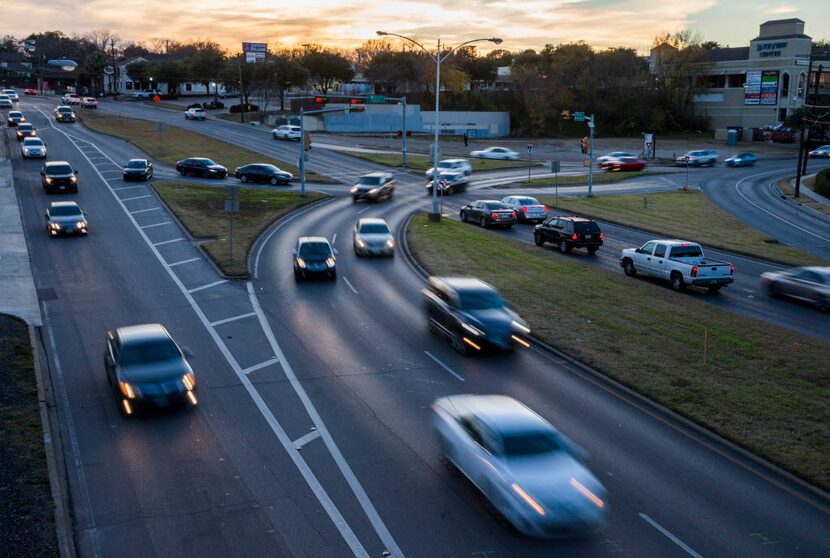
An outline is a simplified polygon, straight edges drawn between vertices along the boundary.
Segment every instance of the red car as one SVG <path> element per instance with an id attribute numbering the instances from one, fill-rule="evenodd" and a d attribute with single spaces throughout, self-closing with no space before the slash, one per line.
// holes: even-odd
<path id="1" fill-rule="evenodd" d="M 602 163 L 601 168 L 611 171 L 640 171 L 646 168 L 646 162 L 636 157 L 622 157 L 614 159 Z"/>
<path id="2" fill-rule="evenodd" d="M 37 94 L 37 90 L 33 89 L 27 89 L 25 90 L 24 91 L 24 95 L 35 95 Z"/>

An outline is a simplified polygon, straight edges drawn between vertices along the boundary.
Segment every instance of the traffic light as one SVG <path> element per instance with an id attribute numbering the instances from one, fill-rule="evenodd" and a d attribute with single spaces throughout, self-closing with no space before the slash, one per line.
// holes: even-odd
<path id="1" fill-rule="evenodd" d="M 361 103 L 361 100 L 359 99 L 351 99 L 350 102 L 351 105 L 356 105 Z"/>
<path id="2" fill-rule="evenodd" d="M 581 140 L 581 149 L 582 153 L 587 154 L 589 151 L 589 141 L 588 137 L 583 137 Z"/>
<path id="3" fill-rule="evenodd" d="M 569 110 L 562 110 L 561 113 L 561 118 L 565 120 L 570 120 L 571 118 L 571 114 Z"/>
<path id="4" fill-rule="evenodd" d="M 311 149 L 311 137 L 309 132 L 305 130 L 303 138 L 304 150 L 307 151 Z"/>
<path id="5" fill-rule="evenodd" d="M 326 102 L 326 98 L 324 97 L 315 97 L 315 103 L 318 104 L 323 104 Z"/>

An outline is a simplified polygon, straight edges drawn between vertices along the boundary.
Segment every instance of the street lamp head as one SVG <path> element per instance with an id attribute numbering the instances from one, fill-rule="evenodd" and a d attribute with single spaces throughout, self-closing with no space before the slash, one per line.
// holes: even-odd
<path id="1" fill-rule="evenodd" d="M 376 33 L 379 36 L 386 36 L 390 34 L 386 32 L 378 30 Z"/>
<path id="2" fill-rule="evenodd" d="M 63 70 L 68 72 L 76 69 L 78 65 L 75 61 L 67 59 L 56 59 L 54 60 L 48 60 L 47 65 L 52 66 L 58 66 Z"/>
<path id="3" fill-rule="evenodd" d="M 501 44 L 503 41 L 501 38 L 495 37 L 487 40 L 494 43 L 497 45 Z"/>

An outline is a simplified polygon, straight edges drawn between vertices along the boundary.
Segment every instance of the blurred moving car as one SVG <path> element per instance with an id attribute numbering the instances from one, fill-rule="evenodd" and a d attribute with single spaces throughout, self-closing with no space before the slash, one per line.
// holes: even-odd
<path id="1" fill-rule="evenodd" d="M 470 175 L 472 171 L 472 167 L 469 161 L 465 159 L 457 158 L 459 159 L 448 159 L 440 161 L 437 166 L 439 173 L 444 172 L 460 172 L 466 175 Z M 425 174 L 428 178 L 432 176 L 434 167 L 431 167 L 425 171 Z"/>
<path id="2" fill-rule="evenodd" d="M 218 94 L 219 98 L 236 98 L 240 97 L 238 92 L 230 91 L 224 91 Z"/>
<path id="3" fill-rule="evenodd" d="M 0 109 L 12 109 L 14 105 L 13 104 L 12 100 L 6 95 L 4 95 L 0 94 Z"/>
<path id="4" fill-rule="evenodd" d="M 440 398 L 433 403 L 433 422 L 445 459 L 473 483 L 496 512 L 518 531 L 526 535 L 541 538 L 555 538 L 595 534 L 606 527 L 609 510 L 605 488 L 583 463 L 588 453 L 568 439 L 548 422 L 523 404 L 507 396 L 463 394 Z"/>
<path id="5" fill-rule="evenodd" d="M 135 180 L 141 180 L 146 181 L 153 177 L 153 165 L 149 160 L 143 159 L 130 159 L 123 168 L 123 177 L 124 181 Z"/>
<path id="6" fill-rule="evenodd" d="M 184 115 L 186 119 L 197 120 L 205 120 L 207 116 L 205 109 L 201 108 L 193 107 L 194 108 L 189 108 L 185 111 Z"/>
<path id="7" fill-rule="evenodd" d="M 157 89 L 145 89 L 141 91 L 137 91 L 132 94 L 133 100 L 138 100 L 151 99 L 156 96 L 160 96 L 161 92 Z"/>
<path id="8" fill-rule="evenodd" d="M 547 214 L 548 208 L 533 197 L 525 196 L 507 196 L 500 201 L 510 207 L 516 212 L 517 218 L 517 222 L 541 222 L 547 218 Z"/>
<path id="9" fill-rule="evenodd" d="M 811 158 L 830 158 L 830 145 L 824 145 L 810 151 L 807 155 Z"/>
<path id="10" fill-rule="evenodd" d="M 386 172 L 374 172 L 362 176 L 357 183 L 351 188 L 350 192 L 354 203 L 361 200 L 365 200 L 377 202 L 383 199 L 392 199 L 395 188 L 395 182 L 392 173 Z"/>
<path id="11" fill-rule="evenodd" d="M 37 90 L 35 89 L 25 89 L 24 91 L 24 95 L 37 95 Z"/>
<path id="12" fill-rule="evenodd" d="M 517 160 L 520 158 L 518 153 L 507 148 L 499 147 L 489 147 L 483 150 L 478 150 L 470 152 L 470 157 L 490 159 L 507 160 Z"/>
<path id="13" fill-rule="evenodd" d="M 363 218 L 358 220 L 353 229 L 353 243 L 355 254 L 359 256 L 376 255 L 394 256 L 394 237 L 385 220 L 377 218 Z"/>
<path id="14" fill-rule="evenodd" d="M 586 248 L 590 254 L 594 254 L 602 245 L 604 236 L 598 224 L 590 219 L 572 216 L 564 216 L 560 217 L 554 217 L 544 223 L 534 227 L 534 241 L 537 246 L 542 246 L 546 242 L 557 245 L 561 253 L 567 253 L 574 248 Z"/>
<path id="15" fill-rule="evenodd" d="M 683 155 L 676 158 L 675 161 L 676 165 L 683 166 L 692 166 L 696 167 L 705 165 L 712 166 L 716 166 L 718 159 L 718 155 L 716 151 L 712 150 L 697 150 L 693 151 L 690 151 Z"/>
<path id="16" fill-rule="evenodd" d="M 476 278 L 442 277 L 429 277 L 428 287 L 422 291 L 425 301 L 428 324 L 431 331 L 448 337 L 453 347 L 462 354 L 467 354 L 470 350 L 479 351 L 487 349 L 512 350 L 516 344 L 526 347 L 531 346 L 526 338 L 531 332 L 525 321 L 510 309 L 494 287 Z"/>
<path id="17" fill-rule="evenodd" d="M 249 164 L 235 169 L 234 176 L 242 182 L 256 182 L 269 183 L 273 185 L 288 185 L 293 179 L 293 174 L 282 170 L 271 164 Z"/>
<path id="18" fill-rule="evenodd" d="M 273 139 L 294 140 L 300 141 L 301 137 L 301 130 L 300 126 L 292 125 L 280 125 L 280 126 L 272 130 L 272 135 Z"/>
<path id="19" fill-rule="evenodd" d="M 177 161 L 174 168 L 183 176 L 187 176 L 188 174 L 205 178 L 217 178 L 224 179 L 227 175 L 227 168 L 214 162 L 207 158 L 190 158 Z"/>
<path id="20" fill-rule="evenodd" d="M 19 102 L 19 97 L 15 90 L 13 89 L 3 89 L 0 93 L 1 94 L 8 96 L 10 100 L 14 103 L 15 102 Z"/>
<path id="21" fill-rule="evenodd" d="M 75 104 L 80 105 L 82 101 L 81 97 L 76 93 L 65 93 L 61 99 L 61 103 L 67 105 L 71 105 Z"/>
<path id="22" fill-rule="evenodd" d="M 757 160 L 757 158 L 755 155 L 748 153 L 739 153 L 725 159 L 724 162 L 727 167 L 736 167 L 753 166 Z"/>
<path id="23" fill-rule="evenodd" d="M 178 401 L 188 401 L 195 406 L 198 402 L 195 396 L 196 384 L 195 375 L 183 352 L 161 324 L 145 324 L 118 328 L 107 332 L 104 359 L 108 381 L 120 403 L 120 410 L 126 415 L 132 415 L 139 404 L 146 404 L 165 408 Z"/>
<path id="24" fill-rule="evenodd" d="M 624 157 L 635 157 L 637 156 L 633 153 L 621 151 L 615 151 L 602 156 L 597 157 L 597 162 L 601 165 L 606 162 Z"/>
<path id="25" fill-rule="evenodd" d="M 293 251 L 293 266 L 295 279 L 299 281 L 308 277 L 324 275 L 333 280 L 336 279 L 336 263 L 335 252 L 326 237 L 300 237 L 296 247 Z"/>
<path id="26" fill-rule="evenodd" d="M 21 111 L 9 111 L 7 117 L 7 125 L 10 127 L 15 127 L 22 122 L 26 122 L 26 119 L 24 115 Z"/>
<path id="27" fill-rule="evenodd" d="M 28 137 L 37 137 L 37 131 L 34 126 L 30 123 L 26 122 L 22 122 L 17 125 L 16 133 L 16 137 L 17 141 L 21 141 Z"/>
<path id="28" fill-rule="evenodd" d="M 83 108 L 96 109 L 98 108 L 98 102 L 95 98 L 91 97 L 86 97 L 82 99 L 81 105 Z"/>
<path id="29" fill-rule="evenodd" d="M 23 158 L 45 158 L 47 155 L 47 150 L 45 145 L 41 139 L 37 137 L 30 137 L 25 139 L 24 139 L 21 145 L 21 153 Z"/>
<path id="30" fill-rule="evenodd" d="M 78 192 L 77 175 L 78 171 L 73 169 L 69 162 L 63 161 L 45 162 L 41 170 L 42 182 L 42 186 L 47 193 L 55 191 L 67 191 Z"/>
<path id="31" fill-rule="evenodd" d="M 643 160 L 636 157 L 620 157 L 620 158 L 608 160 L 602 163 L 601 164 L 601 168 L 606 170 L 615 172 L 619 171 L 626 172 L 632 172 L 641 171 L 645 169 L 647 165 L 646 161 Z"/>
<path id="32" fill-rule="evenodd" d="M 67 106 L 58 106 L 54 111 L 56 121 L 61 122 L 75 122 L 76 118 L 74 111 L 71 107 Z"/>
<path id="33" fill-rule="evenodd" d="M 50 202 L 45 215 L 47 232 L 53 237 L 63 234 L 75 234 L 88 235 L 88 223 L 85 214 L 74 201 L 61 201 L 59 202 Z"/>
<path id="34" fill-rule="evenodd" d="M 508 228 L 512 227 L 516 223 L 517 215 L 513 208 L 502 202 L 497 200 L 478 200 L 469 203 L 460 209 L 460 218 L 462 222 L 476 222 L 483 228 L 490 226 L 502 226 Z"/>
<path id="35" fill-rule="evenodd" d="M 449 195 L 457 193 L 465 192 L 470 182 L 470 176 L 462 172 L 452 171 L 442 171 L 438 173 L 439 190 L 439 194 L 445 195 Z M 428 194 L 432 194 L 433 186 L 432 176 L 430 175 L 425 187 Z"/>
<path id="36" fill-rule="evenodd" d="M 772 297 L 784 296 L 812 303 L 821 311 L 830 311 L 830 267 L 798 267 L 781 271 L 771 272 L 766 272 L 761 275 L 761 284 Z"/>

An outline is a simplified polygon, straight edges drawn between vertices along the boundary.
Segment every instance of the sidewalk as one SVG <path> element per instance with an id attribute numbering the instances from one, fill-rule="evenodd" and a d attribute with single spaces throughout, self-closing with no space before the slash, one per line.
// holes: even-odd
<path id="1" fill-rule="evenodd" d="M 8 158 L 8 137 L 4 133 L 3 143 L 0 147 L 0 286 L 0 312 L 17 316 L 33 326 L 42 326 L 37 294 L 31 271 L 29 256 L 13 180 L 11 162 Z"/>
<path id="2" fill-rule="evenodd" d="M 817 203 L 830 207 L 830 199 L 816 192 L 804 183 L 810 178 L 814 178 L 818 174 L 816 173 L 803 177 L 801 185 L 800 192 L 811 198 L 811 199 Z M 793 186 L 795 181 L 793 178 L 792 182 Z"/>

